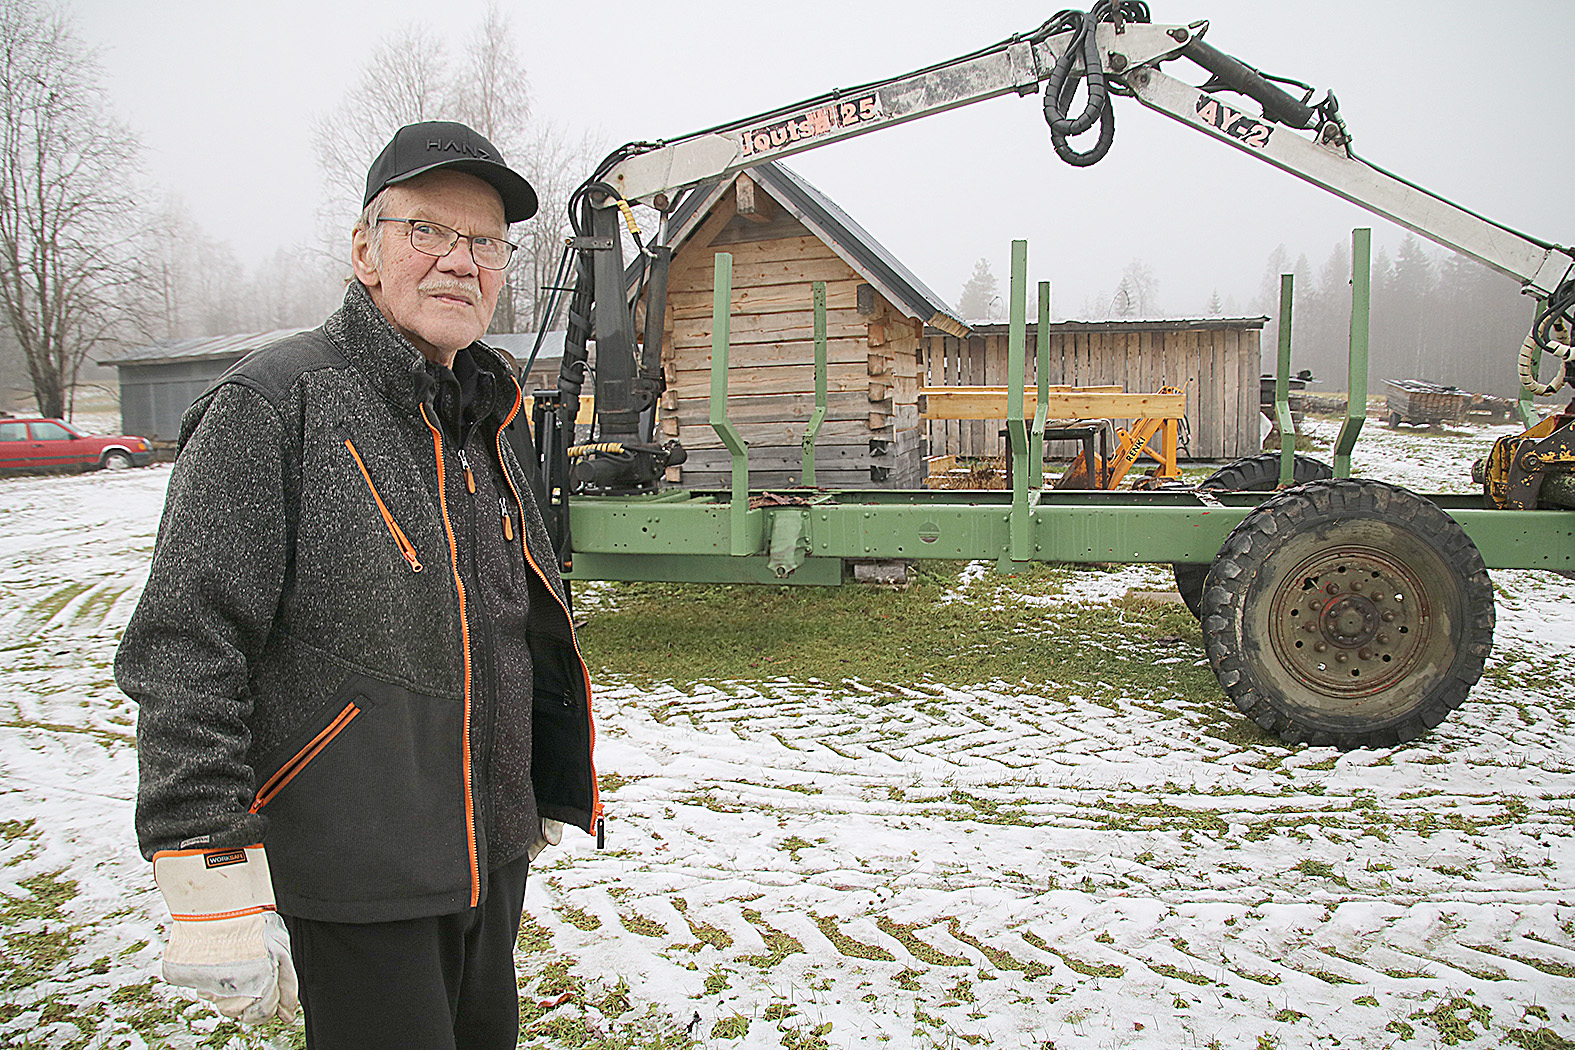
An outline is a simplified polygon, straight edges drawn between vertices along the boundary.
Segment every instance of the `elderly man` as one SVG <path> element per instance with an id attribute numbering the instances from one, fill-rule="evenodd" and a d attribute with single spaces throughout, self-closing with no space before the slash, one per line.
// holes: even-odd
<path id="1" fill-rule="evenodd" d="M 174 919 L 163 973 L 245 1021 L 294 1016 L 298 979 L 309 1047 L 495 1048 L 516 1046 L 518 1010 L 513 954 L 529 861 L 565 822 L 592 831 L 601 817 L 593 766 L 589 677 L 579 656 L 552 547 L 522 470 L 501 432 L 521 409 L 521 391 L 503 358 L 482 343 L 513 253 L 507 226 L 536 212 L 536 194 L 485 139 L 460 123 L 430 122 L 402 128 L 372 166 L 350 249 L 354 273 L 341 308 L 321 327 L 249 355 L 186 412 L 148 584 L 117 653 L 117 682 L 139 704 L 137 836 Z"/>

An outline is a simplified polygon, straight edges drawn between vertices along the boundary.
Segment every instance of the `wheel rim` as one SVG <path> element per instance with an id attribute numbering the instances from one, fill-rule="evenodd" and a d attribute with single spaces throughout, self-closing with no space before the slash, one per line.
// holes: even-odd
<path id="1" fill-rule="evenodd" d="M 1325 696 L 1353 700 L 1370 697 L 1402 682 L 1437 649 L 1447 648 L 1448 638 L 1440 635 L 1428 586 L 1412 566 L 1390 551 L 1362 545 L 1338 545 L 1310 555 L 1278 581 L 1270 603 L 1267 627 L 1270 641 L 1283 670 L 1301 685 Z"/>

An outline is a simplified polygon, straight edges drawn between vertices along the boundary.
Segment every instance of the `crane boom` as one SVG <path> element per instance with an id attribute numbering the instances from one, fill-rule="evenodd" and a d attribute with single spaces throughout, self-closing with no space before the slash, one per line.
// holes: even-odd
<path id="1" fill-rule="evenodd" d="M 607 158 L 573 196 L 570 209 L 577 233 L 576 277 L 556 403 L 557 431 L 540 441 L 545 490 L 620 494 L 654 491 L 663 468 L 684 461 L 681 445 L 654 445 L 654 407 L 662 389 L 659 323 L 648 324 L 647 342 L 637 350 L 619 233 L 619 212 L 640 201 L 666 211 L 673 193 L 781 157 L 1006 94 L 1033 95 L 1044 81 L 1044 108 L 1057 154 L 1083 167 L 1105 156 L 1114 132 L 1106 92 L 1126 96 L 1519 281 L 1524 292 L 1550 300 L 1532 335 L 1575 309 L 1575 254 L 1474 213 L 1355 156 L 1332 94 L 1313 106 L 1311 87 L 1299 101 L 1259 71 L 1203 42 L 1208 22 L 1162 26 L 1147 22 L 1147 5 L 1136 0 L 1098 0 L 1091 13 L 1061 12 L 1036 30 L 914 72 L 826 94 L 666 142 L 630 143 Z M 574 424 L 593 329 L 598 353 L 595 445 L 574 447 Z M 1162 73 L 1161 64 L 1184 56 L 1212 74 L 1201 88 Z M 647 251 L 654 300 L 664 294 L 666 254 Z M 1100 144 L 1083 154 L 1068 141 L 1099 122 Z M 1068 110 L 1079 81 L 1087 85 L 1086 110 L 1074 120 Z M 1260 104 L 1261 114 L 1245 113 L 1223 93 L 1243 94 Z M 1535 344 L 1568 358 L 1571 350 L 1539 335 Z M 566 528 L 566 507 L 558 503 L 558 516 Z M 579 456 L 569 478 L 569 455 Z"/>

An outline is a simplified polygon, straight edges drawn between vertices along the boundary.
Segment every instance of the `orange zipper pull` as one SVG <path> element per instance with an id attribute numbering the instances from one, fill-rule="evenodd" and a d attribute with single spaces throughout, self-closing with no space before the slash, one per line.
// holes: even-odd
<path id="1" fill-rule="evenodd" d="M 512 542 L 514 535 L 512 523 L 512 515 L 505 501 L 501 497 L 499 500 L 502 524 L 503 535 L 506 541 Z"/>
<path id="2" fill-rule="evenodd" d="M 467 491 L 472 494 L 476 492 L 476 487 L 473 475 L 467 458 L 463 449 L 458 449 L 458 457 L 464 470 Z"/>

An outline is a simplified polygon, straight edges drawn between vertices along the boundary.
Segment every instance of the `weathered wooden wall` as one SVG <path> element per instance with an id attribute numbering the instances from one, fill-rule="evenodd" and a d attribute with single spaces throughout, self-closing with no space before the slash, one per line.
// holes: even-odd
<path id="1" fill-rule="evenodd" d="M 1261 321 L 1255 319 L 1151 322 L 1061 322 L 1051 325 L 1048 383 L 1075 385 L 1118 384 L 1130 392 L 1153 392 L 1166 385 L 1185 391 L 1190 442 L 1181 455 L 1194 459 L 1233 459 L 1256 453 L 1261 442 L 1258 403 Z M 992 325 L 963 340 L 928 330 L 924 337 L 923 364 L 926 385 L 999 385 L 1007 383 L 1008 338 L 1004 325 Z M 925 423 L 930 455 L 992 456 L 1002 454 L 1004 420 L 938 420 Z M 1037 324 L 1028 325 L 1028 385 L 1036 383 Z M 1075 445 L 1055 442 L 1048 453 L 1054 456 L 1075 456 Z"/>
<path id="2" fill-rule="evenodd" d="M 687 487 L 726 487 L 730 478 L 730 457 L 709 423 L 714 259 L 719 250 L 734 255 L 728 415 L 749 446 L 752 487 L 782 487 L 801 483 L 802 439 L 814 408 L 814 326 L 812 281 L 827 283 L 828 411 L 817 436 L 816 484 L 832 487 L 918 487 L 923 469 L 920 425 L 917 413 L 918 353 L 923 325 L 903 315 L 872 289 L 866 291 L 867 312 L 858 309 L 859 274 L 791 215 L 778 209 L 761 222 L 738 214 L 735 201 L 728 199 L 676 253 L 670 278 L 663 363 L 667 386 L 658 415 L 663 439 L 678 438 L 689 454 L 686 464 L 669 470 L 667 479 Z"/>

